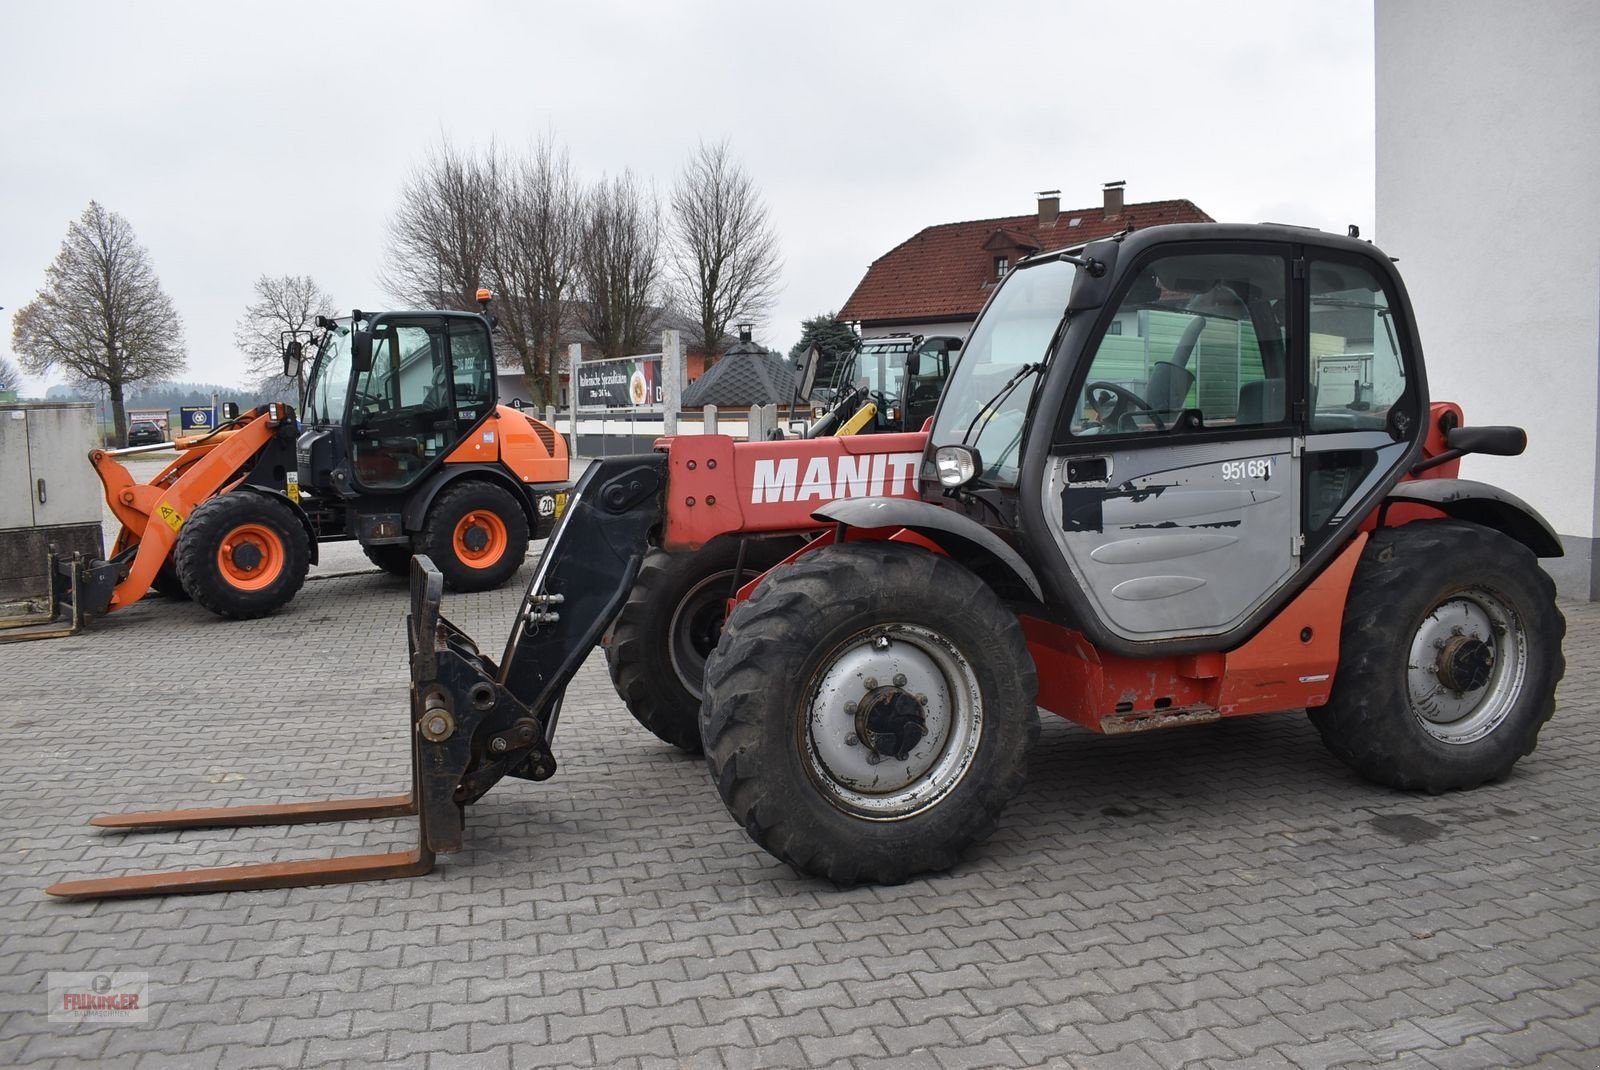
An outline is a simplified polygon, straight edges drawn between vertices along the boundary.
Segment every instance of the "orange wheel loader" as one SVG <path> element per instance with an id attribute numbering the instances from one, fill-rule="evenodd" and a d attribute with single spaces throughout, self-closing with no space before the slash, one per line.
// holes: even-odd
<path id="1" fill-rule="evenodd" d="M 565 504 L 569 475 L 568 445 L 552 428 L 497 402 L 487 290 L 482 292 L 483 314 L 437 311 L 363 313 L 318 323 L 303 422 L 287 404 L 271 404 L 228 419 L 208 434 L 150 446 L 90 453 L 120 527 L 109 561 L 62 560 L 52 563 L 52 600 L 65 627 L 13 631 L 2 638 L 41 637 L 73 631 L 79 622 L 133 603 L 151 590 L 190 598 L 220 615 L 242 619 L 268 615 L 298 592 L 322 542 L 355 539 L 378 567 L 403 576 L 414 551 L 429 555 L 453 590 L 478 591 L 503 584 L 524 561 L 529 541 L 548 532 Z M 174 448 L 179 455 L 147 484 L 137 483 L 118 457 Z M 307 353 L 299 339 L 285 346 L 285 373 L 293 377 Z"/>

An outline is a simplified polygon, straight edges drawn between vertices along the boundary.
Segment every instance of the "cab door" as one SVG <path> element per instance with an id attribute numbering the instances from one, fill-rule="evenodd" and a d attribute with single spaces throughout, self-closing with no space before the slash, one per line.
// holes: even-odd
<path id="1" fill-rule="evenodd" d="M 432 463 L 450 450 L 458 438 L 457 412 L 452 397 L 449 342 L 443 318 L 411 317 L 402 319 L 378 318 L 372 325 L 372 365 L 356 375 L 349 406 L 349 447 L 355 480 L 362 490 L 389 493 L 405 490 L 417 483 Z"/>
<path id="2" fill-rule="evenodd" d="M 1224 248 L 1187 245 L 1158 250 L 1126 276 L 1114 301 L 1102 310 L 1057 429 L 1043 487 L 1045 511 L 1055 549 L 1105 630 L 1133 643 L 1220 635 L 1240 625 L 1295 575 L 1301 551 L 1300 443 L 1291 402 L 1304 377 L 1296 370 L 1290 247 L 1241 247 L 1234 242 Z"/>

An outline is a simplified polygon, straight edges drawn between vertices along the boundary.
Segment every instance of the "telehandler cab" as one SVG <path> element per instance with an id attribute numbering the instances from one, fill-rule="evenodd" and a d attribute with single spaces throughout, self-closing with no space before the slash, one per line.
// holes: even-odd
<path id="1" fill-rule="evenodd" d="M 102 615 L 141 599 L 149 589 L 191 598 L 219 615 L 248 619 L 276 611 L 297 593 L 321 542 L 357 539 L 370 560 L 391 574 L 404 575 L 414 550 L 429 555 L 452 589 L 471 591 L 493 588 L 507 581 L 524 559 L 530 537 L 552 528 L 570 487 L 567 442 L 549 426 L 497 403 L 487 290 L 479 292 L 484 314 L 438 311 L 361 313 L 339 320 L 319 319 L 302 423 L 288 404 L 270 404 L 227 419 L 208 434 L 145 447 L 93 451 L 88 457 L 105 486 L 107 504 L 122 525 L 108 561 L 52 560 L 52 602 L 65 625 L 45 628 L 37 636 L 68 634 L 86 617 Z M 118 457 L 174 448 L 179 455 L 147 484 L 137 484 Z M 296 377 L 306 344 L 292 337 L 284 347 L 285 375 Z"/>
<path id="2" fill-rule="evenodd" d="M 1305 707 L 1331 750 L 1365 777 L 1396 788 L 1441 792 L 1503 777 L 1535 744 L 1563 670 L 1563 620 L 1537 558 L 1562 552 L 1548 524 L 1513 494 L 1456 476 L 1463 453 L 1518 454 L 1526 441 L 1519 428 L 1462 427 L 1459 407 L 1429 401 L 1417 324 L 1390 259 L 1361 241 L 1289 227 L 1204 224 L 1154 228 L 1023 261 L 996 290 L 974 328 L 927 434 L 902 436 L 898 452 L 875 452 L 886 436 L 738 444 L 719 436 L 678 436 L 653 453 L 592 464 L 544 553 L 498 662 L 439 615 L 441 576 L 421 555 L 411 565 L 412 794 L 376 800 L 97 818 L 121 828 L 347 819 L 370 812 L 419 814 L 418 848 L 390 855 L 68 882 L 49 891 L 72 898 L 372 879 L 422 871 L 461 843 L 465 809 L 506 775 L 541 781 L 555 771 L 552 743 L 564 689 L 627 598 L 652 547 L 691 550 L 717 538 L 829 527 L 780 565 L 741 586 L 704 673 L 700 728 L 713 781 L 736 820 L 761 845 L 799 870 L 838 882 L 893 882 L 948 867 L 990 831 L 1019 787 L 1041 707 L 1098 732 L 1127 733 Z"/>

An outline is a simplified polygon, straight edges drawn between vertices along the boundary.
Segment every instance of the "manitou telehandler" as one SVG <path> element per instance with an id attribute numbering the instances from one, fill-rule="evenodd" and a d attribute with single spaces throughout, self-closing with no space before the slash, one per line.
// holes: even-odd
<path id="1" fill-rule="evenodd" d="M 553 739 L 564 689 L 626 600 L 648 552 L 827 526 L 784 562 L 739 587 L 704 676 L 699 725 L 713 781 L 736 820 L 760 845 L 800 870 L 838 882 L 892 882 L 947 867 L 990 832 L 1022 782 L 1040 707 L 1101 733 L 1131 733 L 1304 707 L 1334 754 L 1374 782 L 1437 793 L 1506 776 L 1552 714 L 1565 625 L 1538 558 L 1560 555 L 1560 542 L 1539 514 L 1508 492 L 1455 475 L 1463 453 L 1519 454 L 1526 441 L 1520 428 L 1462 426 L 1459 407 L 1429 401 L 1418 331 L 1401 280 L 1388 257 L 1362 241 L 1289 227 L 1205 224 L 1153 228 L 1022 261 L 996 290 L 976 324 L 926 436 L 799 440 L 740 444 L 719 436 L 677 436 L 650 455 L 606 459 L 588 468 L 543 555 L 498 662 L 438 615 L 442 577 L 422 555 L 412 563 L 411 664 L 412 793 L 387 799 L 98 818 L 122 829 L 322 820 L 417 812 L 419 846 L 398 854 L 69 882 L 49 889 L 56 896 L 95 897 L 357 880 L 420 872 L 462 843 L 464 811 L 505 775 L 540 781 L 554 773 Z"/>
<path id="2" fill-rule="evenodd" d="M 530 537 L 552 527 L 570 486 L 567 444 L 551 427 L 497 402 L 487 291 L 479 291 L 485 314 L 438 311 L 355 313 L 346 320 L 319 319 L 302 423 L 287 404 L 271 404 L 228 419 L 211 433 L 153 446 L 93 451 L 89 456 L 121 527 L 109 561 L 53 561 L 52 600 L 69 631 L 75 622 L 133 603 L 151 589 L 190 597 L 217 614 L 237 618 L 261 617 L 288 602 L 300 588 L 321 542 L 356 539 L 374 564 L 403 576 L 414 551 L 426 553 L 454 590 L 479 591 L 504 584 L 524 560 Z M 138 484 L 117 458 L 130 454 L 175 448 L 179 456 L 147 484 Z M 295 338 L 285 347 L 285 375 L 296 377 L 306 346 Z"/>

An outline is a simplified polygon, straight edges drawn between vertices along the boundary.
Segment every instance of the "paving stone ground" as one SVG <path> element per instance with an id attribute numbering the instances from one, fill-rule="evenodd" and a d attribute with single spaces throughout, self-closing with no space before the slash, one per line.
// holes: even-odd
<path id="1" fill-rule="evenodd" d="M 1568 603 L 1567 676 L 1541 745 L 1505 783 L 1437 798 L 1364 784 L 1327 754 L 1300 712 L 1129 737 L 1100 738 L 1047 716 L 1026 788 L 995 835 L 952 873 L 895 887 L 842 890 L 795 874 L 757 848 L 727 816 L 699 760 L 678 755 L 636 726 L 613 694 L 600 656 L 590 658 L 569 693 L 555 750 L 564 767 L 546 784 L 505 781 L 471 811 L 466 849 L 426 878 L 360 885 L 85 904 L 48 901 L 41 888 L 63 877 L 402 848 L 407 822 L 124 836 L 91 832 L 84 822 L 98 811 L 400 792 L 406 787 L 405 586 L 375 572 L 334 576 L 363 562 L 344 547 L 285 611 L 259 622 L 225 622 L 190 604 L 151 598 L 70 639 L 0 648 L 0 1066 L 256 1067 L 809 1066 L 931 1067 L 1600 1067 L 1600 652 L 1600 607 Z M 143 971 L 152 980 L 146 1024 L 58 1026 L 45 1017 L 49 971 Z M 511 589 L 447 599 L 444 612 L 493 651 L 503 642 L 530 565 Z"/>

